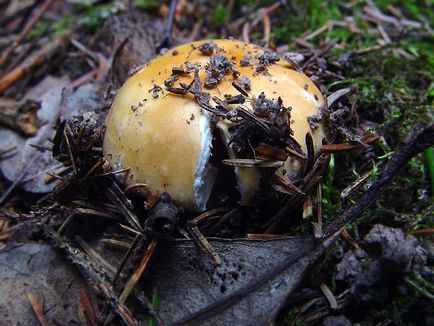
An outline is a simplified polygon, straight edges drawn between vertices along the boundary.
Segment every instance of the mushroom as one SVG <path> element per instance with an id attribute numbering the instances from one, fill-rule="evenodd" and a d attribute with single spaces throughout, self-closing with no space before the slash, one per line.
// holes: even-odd
<path id="1" fill-rule="evenodd" d="M 141 193 L 146 197 L 153 198 L 165 191 L 169 193 L 176 204 L 188 210 L 202 211 L 206 209 L 218 172 L 209 162 L 213 152 L 213 133 L 216 129 L 221 136 L 229 159 L 243 158 L 234 146 L 234 138 L 243 116 L 255 118 L 255 107 L 261 100 L 281 106 L 280 110 L 290 121 L 293 138 L 304 152 L 308 151 L 305 141 L 306 134 L 311 133 L 315 155 L 319 152 L 325 134 L 321 122 L 312 128 L 307 117 L 316 115 L 324 103 L 324 97 L 315 85 L 306 75 L 294 69 L 293 64 L 281 61 L 276 55 L 260 47 L 235 40 L 198 41 L 179 46 L 152 60 L 128 79 L 118 92 L 107 117 L 104 141 L 104 154 L 114 167 L 130 169 L 124 181 L 127 185 L 146 184 Z M 258 188 L 261 175 L 259 169 L 253 166 L 246 167 L 235 164 L 235 174 L 242 205 L 250 205 Z M 289 157 L 278 171 L 284 178 L 300 174 L 301 164 Z M 270 124 L 266 117 L 260 117 L 265 129 Z M 256 157 L 252 147 L 252 157 Z"/>

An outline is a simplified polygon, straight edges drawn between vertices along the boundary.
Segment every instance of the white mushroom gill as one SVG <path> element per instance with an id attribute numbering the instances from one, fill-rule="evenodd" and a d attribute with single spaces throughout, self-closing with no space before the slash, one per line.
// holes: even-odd
<path id="1" fill-rule="evenodd" d="M 210 196 L 217 174 L 217 169 L 210 164 L 209 162 L 211 154 L 212 144 L 212 133 L 210 125 L 210 115 L 206 112 L 200 117 L 199 126 L 201 134 L 201 148 L 194 180 L 194 193 L 197 210 L 202 211 L 206 209 L 206 205 Z"/>

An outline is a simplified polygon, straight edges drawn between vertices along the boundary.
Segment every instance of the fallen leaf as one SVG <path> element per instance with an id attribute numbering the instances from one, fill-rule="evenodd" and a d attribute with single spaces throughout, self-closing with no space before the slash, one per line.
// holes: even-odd
<path id="1" fill-rule="evenodd" d="M 66 80 L 48 76 L 25 96 L 26 99 L 31 99 L 40 102 L 41 106 L 37 113 L 37 116 L 40 126 L 35 136 L 26 139 L 14 131 L 4 128 L 0 128 L 0 148 L 4 148 L 12 146 L 16 146 L 16 150 L 11 152 L 0 161 L 0 168 L 4 176 L 12 182 L 18 179 L 26 169 L 26 173 L 22 181 L 22 186 L 26 191 L 37 192 L 50 192 L 56 183 L 46 184 L 47 172 L 51 172 L 59 168 L 59 163 L 52 156 L 50 151 L 41 151 L 31 145 L 36 145 L 44 147 L 50 147 L 48 141 L 53 135 L 56 124 L 62 97 L 62 89 L 68 85 Z"/>
<path id="2" fill-rule="evenodd" d="M 48 182 L 48 173 L 55 173 L 64 167 L 52 157 L 51 151 L 42 151 L 32 145 L 50 149 L 52 145 L 50 141 L 53 137 L 59 120 L 67 119 L 93 111 L 97 104 L 97 86 L 92 84 L 85 84 L 73 92 L 68 92 L 66 88 L 68 84 L 68 80 L 48 76 L 35 87 L 29 90 L 24 98 L 40 102 L 41 106 L 37 113 L 40 126 L 35 136 L 27 138 L 12 130 L 0 127 L 0 149 L 15 146 L 15 150 L 4 156 L 0 162 L 0 168 L 3 174 L 9 181 L 14 182 L 26 171 L 21 182 L 21 187 L 28 192 L 43 193 L 51 191 L 58 181 Z"/>
<path id="3" fill-rule="evenodd" d="M 157 257 L 148 272 L 147 284 L 151 284 L 159 297 L 158 313 L 165 324 L 232 325 L 236 319 L 238 325 L 262 325 L 272 320 L 289 293 L 299 284 L 308 266 L 315 260 L 317 254 L 313 239 L 309 237 L 291 237 L 265 241 L 257 240 L 235 240 L 209 239 L 211 244 L 222 260 L 221 266 L 214 266 L 206 256 L 202 255 L 193 242 L 189 240 L 183 240 L 160 244 L 153 257 Z"/>
<path id="4" fill-rule="evenodd" d="M 0 300 L 0 325 L 36 325 L 36 317 L 26 294 L 32 293 L 39 298 L 39 303 L 43 304 L 44 314 L 50 325 L 79 325 L 79 320 L 77 314 L 80 287 L 85 287 L 84 283 L 75 268 L 58 253 L 54 248 L 47 244 L 34 242 L 21 245 L 10 246 L 0 251 Z"/>

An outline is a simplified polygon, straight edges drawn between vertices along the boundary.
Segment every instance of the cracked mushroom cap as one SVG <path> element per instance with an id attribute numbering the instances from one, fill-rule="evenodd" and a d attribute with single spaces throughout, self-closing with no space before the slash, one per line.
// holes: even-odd
<path id="1" fill-rule="evenodd" d="M 211 113 L 201 108 L 190 90 L 197 87 L 194 78 L 199 76 L 202 92 L 224 99 L 224 95 L 239 95 L 241 91 L 233 86 L 233 81 L 241 84 L 249 97 L 256 98 L 263 92 L 268 99 L 281 98 L 284 106 L 292 108 L 290 112 L 290 125 L 294 137 L 306 154 L 305 135 L 309 132 L 312 136 L 315 155 L 319 150 L 325 135 L 321 124 L 312 130 L 307 118 L 317 114 L 320 107 L 324 106 L 324 99 L 320 91 L 307 76 L 293 69 L 289 63 L 260 56 L 267 53 L 263 48 L 235 40 L 214 40 L 213 42 L 203 41 L 182 45 L 154 59 L 127 80 L 118 93 L 107 116 L 104 143 L 104 154 L 114 167 L 131 169 L 124 180 L 127 185 L 146 184 L 142 191 L 144 197 L 156 196 L 166 191 L 170 194 L 175 203 L 189 210 L 205 210 L 218 171 L 209 164 L 212 151 L 213 127 L 217 127 L 227 148 L 227 157 L 236 159 L 237 155 L 229 144 L 233 136 L 231 129 L 233 123 L 223 117 L 213 122 Z M 241 204 L 250 205 L 258 188 L 261 175 L 257 168 L 235 166 L 237 186 L 241 196 Z M 279 172 L 283 175 L 297 174 L 301 164 L 289 158 Z M 245 109 L 252 111 L 248 99 L 244 104 Z"/>

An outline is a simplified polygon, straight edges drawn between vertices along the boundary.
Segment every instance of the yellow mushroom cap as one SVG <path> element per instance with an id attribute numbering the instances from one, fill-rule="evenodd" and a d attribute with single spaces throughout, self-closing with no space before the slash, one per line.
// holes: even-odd
<path id="1" fill-rule="evenodd" d="M 182 45 L 154 59 L 127 80 L 115 98 L 106 121 L 106 132 L 104 140 L 104 155 L 114 166 L 131 169 L 124 181 L 128 184 L 143 183 L 147 184 L 147 195 L 154 195 L 167 191 L 177 204 L 189 210 L 204 210 L 215 180 L 216 172 L 208 162 L 211 155 L 212 137 L 210 114 L 199 107 L 192 94 L 177 95 L 166 90 L 165 81 L 172 76 L 172 67 L 186 67 L 187 62 L 199 66 L 199 75 L 202 85 L 207 75 L 205 67 L 211 58 L 197 48 L 208 41 L 200 41 L 194 43 Z M 325 135 L 321 125 L 315 130 L 311 129 L 307 117 L 317 114 L 320 107 L 324 105 L 324 99 L 320 91 L 308 77 L 292 68 L 288 63 L 281 61 L 268 65 L 265 72 L 256 72 L 256 57 L 266 52 L 263 48 L 235 40 L 213 40 L 220 54 L 225 55 L 233 64 L 233 69 L 240 72 L 240 77 L 247 76 L 251 83 L 249 95 L 257 97 L 263 91 L 268 99 L 281 98 L 285 107 L 291 107 L 291 127 L 293 135 L 306 153 L 305 136 L 308 131 L 312 135 L 315 153 L 318 153 Z M 260 174 L 256 168 L 235 167 L 242 204 L 249 204 L 259 184 Z M 233 87 L 232 82 L 238 78 L 229 73 L 212 88 L 203 88 L 212 95 L 223 99 L 225 94 L 238 95 L 239 91 Z M 221 121 L 217 124 L 227 145 L 232 137 L 228 127 L 231 123 L 227 121 Z M 181 74 L 172 87 L 179 87 L 179 81 L 188 85 L 193 81 L 194 73 Z M 284 170 L 295 173 L 301 168 L 295 162 L 288 159 L 285 163 Z M 246 55 L 251 57 L 252 65 L 241 66 L 240 62 Z M 228 147 L 229 157 L 235 157 L 235 153 Z M 251 110 L 246 102 L 246 109 Z"/>

